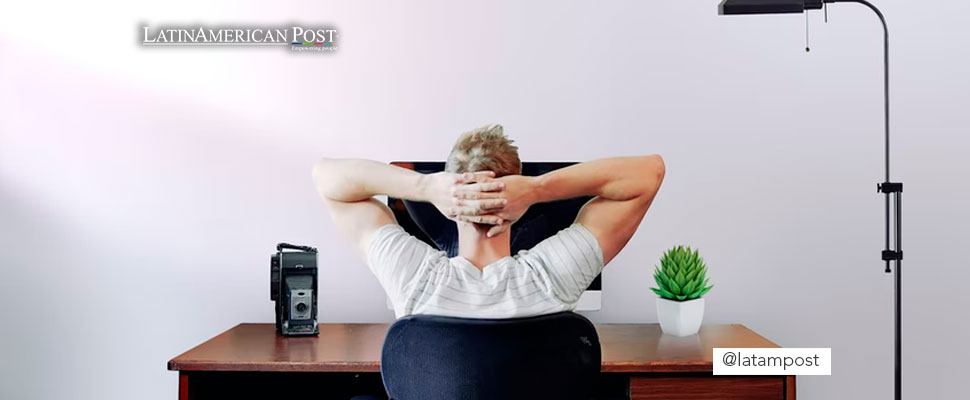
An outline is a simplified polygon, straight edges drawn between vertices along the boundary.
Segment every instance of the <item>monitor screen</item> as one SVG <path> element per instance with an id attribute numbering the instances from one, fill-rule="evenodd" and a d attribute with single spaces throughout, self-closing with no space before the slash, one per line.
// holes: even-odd
<path id="1" fill-rule="evenodd" d="M 515 254 L 522 250 L 530 249 L 543 240 L 570 226 L 575 220 L 579 211 L 592 197 L 581 197 L 571 199 L 535 204 L 511 227 L 511 253 Z M 457 257 L 458 249 L 457 225 L 446 218 L 430 203 L 410 201 L 389 197 L 387 202 L 399 224 L 410 234 L 440 250 L 446 251 L 449 257 Z M 523 175 L 536 176 L 574 164 L 573 162 L 523 162 Z M 432 173 L 444 171 L 445 162 L 394 162 L 391 164 L 423 173 Z M 598 275 L 586 290 L 601 291 L 601 275 Z"/>

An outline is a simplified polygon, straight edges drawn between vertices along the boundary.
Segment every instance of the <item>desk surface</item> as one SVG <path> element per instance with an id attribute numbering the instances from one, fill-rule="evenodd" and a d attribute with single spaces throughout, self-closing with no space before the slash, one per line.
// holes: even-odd
<path id="1" fill-rule="evenodd" d="M 380 353 L 388 324 L 320 324 L 320 335 L 316 337 L 284 337 L 277 335 L 273 324 L 243 323 L 170 360 L 168 370 L 191 371 L 279 371 L 302 372 L 380 372 Z M 704 325 L 698 335 L 680 338 L 662 334 L 659 324 L 597 324 L 596 328 L 602 344 L 602 372 L 712 372 L 712 347 L 779 347 L 741 324 Z"/>

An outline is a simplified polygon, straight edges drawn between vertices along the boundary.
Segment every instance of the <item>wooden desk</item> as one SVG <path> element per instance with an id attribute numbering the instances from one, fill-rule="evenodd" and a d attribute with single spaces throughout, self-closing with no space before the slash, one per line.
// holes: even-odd
<path id="1" fill-rule="evenodd" d="M 380 378 L 380 352 L 388 324 L 321 324 L 319 337 L 284 338 L 276 334 L 274 324 L 246 324 L 235 327 L 169 361 L 168 370 L 179 371 L 179 400 L 215 398 L 281 398 L 282 392 L 302 394 L 314 399 L 345 399 L 357 393 L 384 396 Z M 720 325 L 704 325 L 698 335 L 684 338 L 662 335 L 658 324 L 604 324 L 596 326 L 601 341 L 603 381 L 601 391 L 613 395 L 629 395 L 632 400 L 661 399 L 750 399 L 754 400 L 795 399 L 795 376 L 712 376 L 712 347 L 779 347 L 740 324 Z"/>

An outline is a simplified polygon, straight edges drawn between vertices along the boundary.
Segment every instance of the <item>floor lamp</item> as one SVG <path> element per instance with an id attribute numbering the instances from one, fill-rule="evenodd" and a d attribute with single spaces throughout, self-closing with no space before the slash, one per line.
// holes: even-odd
<path id="1" fill-rule="evenodd" d="M 901 282 L 901 267 L 903 256 L 902 248 L 901 221 L 902 183 L 890 180 L 889 67 L 888 27 L 880 10 L 866 0 L 723 0 L 719 7 L 719 15 L 779 14 L 786 13 L 801 13 L 811 10 L 821 9 L 826 3 L 852 2 L 862 4 L 875 12 L 882 24 L 884 32 L 884 77 L 885 119 L 885 180 L 877 185 L 878 192 L 885 194 L 885 250 L 881 253 L 886 265 L 885 273 L 891 273 L 890 263 L 895 262 L 894 286 L 894 329 L 895 399 L 900 400 L 902 375 L 901 356 L 902 343 L 901 334 Z"/>

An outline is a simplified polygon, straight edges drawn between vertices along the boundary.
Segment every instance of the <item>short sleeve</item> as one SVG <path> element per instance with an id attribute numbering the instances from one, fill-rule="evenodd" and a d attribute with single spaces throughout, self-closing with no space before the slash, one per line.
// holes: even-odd
<path id="1" fill-rule="evenodd" d="M 425 270 L 430 260 L 440 257 L 444 257 L 444 253 L 435 249 L 426 243 L 407 233 L 401 226 L 394 224 L 389 224 L 379 228 L 374 234 L 367 252 L 367 264 L 382 286 L 396 309 L 400 306 L 421 271 Z"/>
<path id="2" fill-rule="evenodd" d="M 589 285 L 603 269 L 604 265 L 601 247 L 593 234 L 586 228 L 579 224 L 575 224 L 544 240 L 530 250 L 524 250 L 519 253 L 519 259 L 527 263 L 545 279 L 553 295 L 565 304 L 574 305 Z"/>

